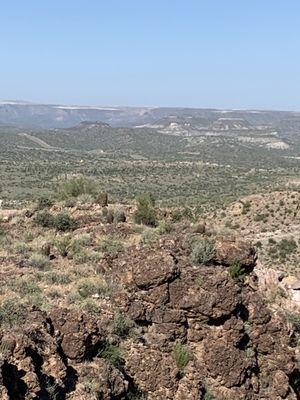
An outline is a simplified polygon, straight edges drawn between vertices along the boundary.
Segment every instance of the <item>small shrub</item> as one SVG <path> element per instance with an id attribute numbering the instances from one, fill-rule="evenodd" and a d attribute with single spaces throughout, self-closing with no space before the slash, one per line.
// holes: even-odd
<path id="1" fill-rule="evenodd" d="M 64 205 L 67 208 L 71 208 L 76 206 L 77 202 L 77 198 L 75 197 L 70 197 L 66 199 L 65 198 Z"/>
<path id="2" fill-rule="evenodd" d="M 27 254 L 30 250 L 31 249 L 29 245 L 26 243 L 21 241 L 17 241 L 13 243 L 12 247 L 13 251 L 17 253 L 18 254 L 23 254 L 21 255 Z"/>
<path id="3" fill-rule="evenodd" d="M 159 236 L 159 235 L 155 228 L 154 230 L 153 228 L 145 227 L 143 231 L 142 232 L 140 242 L 144 245 L 149 246 L 158 240 Z"/>
<path id="4" fill-rule="evenodd" d="M 254 216 L 254 220 L 255 222 L 259 222 L 261 221 L 266 222 L 268 217 L 268 214 L 262 214 L 258 213 Z"/>
<path id="5" fill-rule="evenodd" d="M 44 293 L 34 293 L 34 294 L 28 297 L 27 301 L 29 305 L 34 306 L 38 308 L 43 311 L 45 311 L 49 310 L 49 304 L 46 298 L 43 294 Z"/>
<path id="6" fill-rule="evenodd" d="M 289 239 L 285 238 L 281 240 L 278 245 L 279 254 L 283 257 L 285 258 L 286 256 L 291 254 L 295 252 L 298 246 L 294 239 Z"/>
<path id="7" fill-rule="evenodd" d="M 149 195 L 143 195 L 137 198 L 137 210 L 133 213 L 134 222 L 138 224 L 141 224 L 154 227 L 157 225 L 156 216 L 156 212 L 154 208 L 155 202 L 153 196 Z"/>
<path id="8" fill-rule="evenodd" d="M 47 211 L 45 210 L 39 212 L 34 216 L 33 221 L 36 225 L 46 228 L 50 228 L 53 227 L 54 223 L 54 216 Z"/>
<path id="9" fill-rule="evenodd" d="M 215 254 L 215 247 L 214 243 L 210 240 L 206 238 L 197 236 L 193 236 L 187 240 L 187 244 L 189 251 L 189 257 L 191 262 L 195 264 L 207 264 L 214 258 Z"/>
<path id="10" fill-rule="evenodd" d="M 208 389 L 207 389 L 204 396 L 204 400 L 215 400 L 215 398 Z"/>
<path id="11" fill-rule="evenodd" d="M 175 210 L 171 212 L 171 218 L 172 222 L 177 223 L 175 222 L 179 222 L 181 221 L 183 217 L 181 211 L 179 210 Z"/>
<path id="12" fill-rule="evenodd" d="M 144 392 L 137 388 L 132 388 L 127 394 L 127 396 L 128 400 L 147 400 L 148 398 L 148 397 Z"/>
<path id="13" fill-rule="evenodd" d="M 88 249 L 84 249 L 83 247 L 80 251 L 76 251 L 78 252 L 72 254 L 72 258 L 77 262 L 82 264 L 90 262 L 95 263 L 99 261 L 101 257 L 101 254 L 98 252 Z"/>
<path id="14" fill-rule="evenodd" d="M 123 338 L 127 337 L 129 334 L 133 326 L 133 321 L 129 318 L 128 317 L 123 315 L 118 311 L 116 311 L 114 317 L 114 333 L 119 336 Z"/>
<path id="15" fill-rule="evenodd" d="M 295 331 L 300 333 L 300 313 L 289 313 L 287 316 L 288 321 L 291 323 Z"/>
<path id="16" fill-rule="evenodd" d="M 49 284 L 60 285 L 64 285 L 68 284 L 72 281 L 69 274 L 64 273 L 60 273 L 53 271 L 50 272 L 44 275 L 44 280 Z"/>
<path id="17" fill-rule="evenodd" d="M 44 196 L 43 196 L 39 198 L 37 202 L 37 209 L 40 210 L 44 210 L 44 209 L 52 207 L 54 203 L 52 199 L 48 197 Z"/>
<path id="18" fill-rule="evenodd" d="M 81 234 L 74 237 L 70 240 L 69 249 L 72 253 L 77 253 L 81 251 L 82 249 L 83 248 L 88 246 L 91 245 L 91 236 L 88 234 Z"/>
<path id="19" fill-rule="evenodd" d="M 59 231 L 65 232 L 68 231 L 74 230 L 76 227 L 76 222 L 69 214 L 65 212 L 60 212 L 62 213 L 57 214 L 54 219 L 53 226 Z"/>
<path id="20" fill-rule="evenodd" d="M 84 301 L 80 302 L 80 309 L 81 309 L 89 314 L 98 315 L 101 309 L 98 302 L 93 299 L 85 299 Z"/>
<path id="21" fill-rule="evenodd" d="M 58 399 L 60 395 L 59 392 L 60 392 L 59 385 L 55 382 L 51 380 L 49 379 L 51 378 L 47 378 L 45 388 L 49 396 L 49 399 L 52 400 L 56 400 Z"/>
<path id="22" fill-rule="evenodd" d="M 232 279 L 239 280 L 243 280 L 246 274 L 246 270 L 245 269 L 239 262 L 234 262 L 236 263 L 231 264 L 228 271 L 229 271 L 229 275 L 230 275 Z"/>
<path id="23" fill-rule="evenodd" d="M 47 268 L 49 264 L 49 258 L 39 253 L 34 253 L 30 256 L 29 260 L 29 264 L 31 267 L 43 270 Z"/>
<path id="24" fill-rule="evenodd" d="M 96 198 L 96 203 L 103 207 L 107 207 L 108 203 L 108 194 L 105 192 L 102 192 L 98 193 L 98 194 Z"/>
<path id="25" fill-rule="evenodd" d="M 85 299 L 94 295 L 98 295 L 99 296 L 107 293 L 108 290 L 106 285 L 102 281 L 100 282 L 95 282 L 94 280 L 90 279 L 86 279 L 82 281 L 79 284 L 77 289 L 80 296 Z"/>
<path id="26" fill-rule="evenodd" d="M 100 243 L 99 248 L 101 251 L 106 252 L 111 254 L 115 254 L 121 252 L 123 249 L 124 248 L 122 243 L 119 239 L 112 237 L 107 237 Z"/>
<path id="27" fill-rule="evenodd" d="M 166 234 L 171 232 L 172 230 L 172 225 L 169 223 L 164 221 L 160 221 L 156 229 L 156 232 L 160 235 Z"/>
<path id="28" fill-rule="evenodd" d="M 13 327 L 17 325 L 20 326 L 25 322 L 27 314 L 27 310 L 25 305 L 20 299 L 14 298 L 13 299 L 9 299 L 2 302 L 0 306 L 0 326 L 2 326 Z"/>
<path id="29" fill-rule="evenodd" d="M 71 240 L 70 236 L 60 236 L 62 237 L 57 237 L 54 241 L 54 245 L 56 248 L 59 254 L 63 257 L 67 257 L 68 253 L 69 253 Z"/>
<path id="30" fill-rule="evenodd" d="M 191 359 L 191 355 L 189 351 L 186 346 L 177 341 L 172 352 L 172 356 L 175 361 L 178 368 L 181 374 L 183 375 L 185 367 L 186 367 L 188 363 Z"/>
<path id="31" fill-rule="evenodd" d="M 90 205 L 94 203 L 94 197 L 92 195 L 88 194 L 81 194 L 77 199 L 79 203 L 84 204 Z"/>
<path id="32" fill-rule="evenodd" d="M 250 210 L 251 206 L 251 202 L 248 200 L 244 202 L 242 202 L 243 207 L 242 209 L 242 213 L 243 215 L 247 214 Z"/>
<path id="33" fill-rule="evenodd" d="M 97 396 L 92 398 L 96 399 L 100 398 L 98 396 L 101 390 L 101 383 L 96 379 L 90 379 L 84 382 L 84 389 L 85 393 L 88 393 L 92 395 Z"/>
<path id="34" fill-rule="evenodd" d="M 183 209 L 179 209 L 172 211 L 171 216 L 172 223 L 173 222 L 179 222 L 182 220 L 194 221 L 195 219 L 195 217 L 192 209 L 188 207 L 184 207 Z"/>
<path id="35" fill-rule="evenodd" d="M 32 295 L 38 293 L 42 292 L 41 291 L 40 287 L 34 282 L 31 280 L 19 279 L 14 282 L 13 287 L 18 293 L 24 296 L 28 295 Z"/>
<path id="36" fill-rule="evenodd" d="M 60 199 L 65 200 L 71 197 L 76 198 L 82 195 L 86 194 L 96 196 L 97 192 L 97 183 L 93 179 L 82 176 L 74 177 L 66 180 L 60 183 L 57 189 L 58 195 Z"/>
<path id="37" fill-rule="evenodd" d="M 111 344 L 107 341 L 103 341 L 102 344 L 101 348 L 98 353 L 98 356 L 107 360 L 115 366 L 119 366 L 121 364 L 122 358 L 122 350 L 118 347 L 112 344 Z"/>

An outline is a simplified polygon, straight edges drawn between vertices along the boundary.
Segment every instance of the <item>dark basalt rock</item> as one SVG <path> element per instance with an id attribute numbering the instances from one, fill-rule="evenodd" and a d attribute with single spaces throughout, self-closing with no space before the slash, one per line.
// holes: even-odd
<path id="1" fill-rule="evenodd" d="M 107 400 L 129 400 L 134 394 L 147 395 L 148 400 L 203 400 L 209 392 L 218 400 L 262 400 L 299 399 L 299 371 L 294 348 L 290 347 L 290 329 L 282 317 L 270 312 L 264 300 L 258 292 L 244 284 L 229 277 L 227 266 L 238 257 L 242 265 L 253 268 L 255 257 L 252 248 L 240 241 L 224 240 L 222 244 L 219 237 L 215 264 L 208 266 L 191 266 L 183 249 L 174 250 L 175 242 L 165 240 L 155 248 L 130 248 L 123 255 L 102 259 L 101 272 L 117 282 L 110 299 L 111 303 L 96 316 L 70 309 L 57 309 L 48 314 L 35 309 L 30 310 L 26 323 L 12 331 L 2 328 L 0 332 L 1 345 L 0 360 L 0 398 L 4 400 L 19 399 L 50 399 L 51 389 L 59 400 L 89 400 L 95 396 Z M 115 333 L 113 313 L 116 307 L 123 316 L 132 320 L 130 331 L 124 336 Z M 180 342 L 189 355 L 183 369 L 180 359 L 172 352 L 176 342 Z M 121 348 L 118 361 L 103 352 L 104 343 L 108 344 L 109 352 Z"/>

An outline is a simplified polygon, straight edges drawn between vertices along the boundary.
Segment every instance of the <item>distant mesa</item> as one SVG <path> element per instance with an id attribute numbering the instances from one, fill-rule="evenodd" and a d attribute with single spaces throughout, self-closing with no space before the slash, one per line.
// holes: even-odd
<path id="1" fill-rule="evenodd" d="M 227 118 L 223 117 L 218 119 L 212 123 L 210 128 L 213 130 L 219 131 L 240 130 L 248 130 L 254 127 L 246 120 L 241 118 Z"/>

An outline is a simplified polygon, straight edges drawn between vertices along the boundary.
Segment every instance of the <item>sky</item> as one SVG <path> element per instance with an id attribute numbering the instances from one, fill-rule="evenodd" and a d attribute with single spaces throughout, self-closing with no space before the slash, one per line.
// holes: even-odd
<path id="1" fill-rule="evenodd" d="M 211 107 L 216 108 L 244 108 L 300 110 L 300 0 L 104 0 L 2 0 L 0 10 L 0 99 L 23 100 L 46 103 L 94 105 Z"/>

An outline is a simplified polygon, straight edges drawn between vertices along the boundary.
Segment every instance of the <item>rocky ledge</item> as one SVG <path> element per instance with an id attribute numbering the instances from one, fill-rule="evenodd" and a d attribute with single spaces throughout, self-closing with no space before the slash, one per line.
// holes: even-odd
<path id="1" fill-rule="evenodd" d="M 297 327 L 291 325 L 281 313 L 270 310 L 259 290 L 255 270 L 256 257 L 253 248 L 243 241 L 219 238 L 216 243 L 216 251 L 205 265 L 192 262 L 184 239 L 179 236 L 176 240 L 166 236 L 154 247 L 141 248 L 133 246 L 120 256 L 107 257 L 100 262 L 99 267 L 105 277 L 113 279 L 114 289 L 98 314 L 82 313 L 74 309 L 59 309 L 46 313 L 34 308 L 29 311 L 25 324 L 11 330 L 3 328 L 1 332 L 0 369 L 0 398 L 4 400 L 62 399 L 83 400 L 93 399 L 206 400 L 210 399 L 225 400 L 275 400 L 284 399 L 295 400 L 300 398 L 299 348 Z M 240 277 L 229 273 L 229 267 L 238 262 L 243 272 Z"/>

